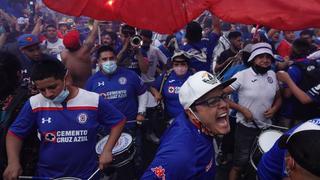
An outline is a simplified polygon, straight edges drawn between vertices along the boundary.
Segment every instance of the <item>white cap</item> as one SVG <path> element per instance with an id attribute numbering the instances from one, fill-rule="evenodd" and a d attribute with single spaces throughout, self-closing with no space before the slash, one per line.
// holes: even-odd
<path id="1" fill-rule="evenodd" d="M 271 55 L 273 58 L 273 54 L 271 45 L 267 43 L 261 42 L 263 43 L 257 43 L 253 45 L 252 44 L 251 50 L 251 54 L 248 60 L 248 62 L 252 61 L 256 56 L 262 54 L 266 53 Z"/>
<path id="2" fill-rule="evenodd" d="M 179 100 L 184 109 L 188 109 L 195 101 L 210 91 L 218 87 L 225 87 L 229 85 L 237 79 L 231 79 L 222 83 L 217 79 L 217 77 L 205 71 L 199 71 L 193 75 L 188 78 L 181 87 L 179 93 Z"/>
<path id="3" fill-rule="evenodd" d="M 186 61 L 188 61 L 190 57 L 188 55 L 185 51 L 181 50 L 177 51 L 176 50 L 171 58 L 171 61 L 175 61 L 173 60 L 177 57 L 184 56 Z"/>

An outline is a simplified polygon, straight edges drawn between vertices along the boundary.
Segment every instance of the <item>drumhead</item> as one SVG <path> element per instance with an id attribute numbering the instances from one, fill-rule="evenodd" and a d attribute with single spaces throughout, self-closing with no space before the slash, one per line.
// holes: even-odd
<path id="1" fill-rule="evenodd" d="M 131 145 L 133 140 L 131 135 L 127 133 L 122 133 L 112 151 L 112 154 L 117 154 L 127 149 Z M 101 154 L 101 153 L 103 150 L 103 148 L 107 141 L 109 137 L 109 135 L 107 135 L 99 141 L 96 145 L 95 149 L 97 154 Z"/>
<path id="2" fill-rule="evenodd" d="M 272 147 L 277 140 L 281 137 L 283 133 L 279 131 L 275 130 L 266 130 L 261 133 L 258 138 L 258 143 L 260 148 L 263 152 L 264 153 L 268 152 Z"/>

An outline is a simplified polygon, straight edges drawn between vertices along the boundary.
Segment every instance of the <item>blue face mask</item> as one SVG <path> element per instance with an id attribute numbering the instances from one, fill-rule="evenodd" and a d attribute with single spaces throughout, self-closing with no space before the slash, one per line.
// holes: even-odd
<path id="1" fill-rule="evenodd" d="M 69 91 L 66 87 L 64 90 L 62 90 L 60 94 L 51 101 L 55 103 L 60 103 L 60 104 L 65 101 L 65 100 L 68 96 L 69 95 Z"/>
<path id="2" fill-rule="evenodd" d="M 109 60 L 107 61 L 102 63 L 102 68 L 105 73 L 110 74 L 114 73 L 117 68 L 117 65 L 115 60 Z"/>

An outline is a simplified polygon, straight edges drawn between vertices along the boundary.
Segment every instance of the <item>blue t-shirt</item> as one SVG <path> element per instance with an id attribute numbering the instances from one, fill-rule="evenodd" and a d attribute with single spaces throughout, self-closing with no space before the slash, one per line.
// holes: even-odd
<path id="1" fill-rule="evenodd" d="M 285 173 L 285 155 L 287 150 L 279 148 L 278 143 L 278 139 L 273 146 L 268 152 L 263 155 L 259 162 L 258 167 L 257 174 L 259 178 L 259 180 L 281 180 L 286 176 Z M 300 126 L 300 124 L 288 130 L 285 134 L 289 135 L 296 129 Z"/>
<path id="2" fill-rule="evenodd" d="M 182 77 L 178 77 L 174 71 L 171 71 L 171 72 L 168 77 L 164 84 L 162 91 L 162 94 L 165 106 L 165 109 L 171 119 L 177 116 L 182 112 L 184 112 L 184 109 L 180 103 L 179 98 L 179 92 L 180 88 L 190 75 L 192 75 L 190 71 L 184 76 Z M 156 79 L 152 86 L 156 88 L 160 92 L 160 88 L 163 77 L 163 74 Z"/>
<path id="3" fill-rule="evenodd" d="M 213 52 L 213 51 L 215 47 L 218 43 L 220 36 L 221 35 L 216 34 L 218 33 L 212 32 L 207 36 L 208 42 L 209 40 L 208 49 L 209 53 L 211 53 L 211 57 Z"/>
<path id="4" fill-rule="evenodd" d="M 298 106 L 302 106 L 302 104 L 293 96 L 291 96 L 291 97 L 283 99 L 283 104 L 281 107 L 281 115 L 287 118 L 296 118 L 294 115 L 294 111 L 296 110 Z M 288 73 L 290 77 L 299 88 L 300 88 L 303 77 L 303 73 L 300 68 L 296 65 L 291 65 L 288 69 L 287 73 Z M 309 60 L 307 59 L 302 59 L 298 61 L 301 62 L 305 64 L 308 64 Z M 282 87 L 287 88 L 287 86 L 286 84 Z"/>
<path id="5" fill-rule="evenodd" d="M 175 180 L 181 179 L 186 180 L 204 180 L 208 179 L 213 180 L 215 175 L 215 166 L 213 142 L 213 138 L 204 134 L 193 124 L 190 121 L 186 116 L 185 113 L 181 113 L 165 133 L 161 139 L 161 143 L 154 159 L 145 172 L 141 179 L 142 180 L 158 179 Z"/>
<path id="6" fill-rule="evenodd" d="M 86 85 L 86 89 L 90 91 L 96 92 L 106 99 L 126 116 L 129 123 L 127 123 L 127 127 L 131 125 L 136 123 L 132 121 L 136 119 L 138 108 L 138 96 L 146 92 L 146 87 L 143 82 L 136 73 L 132 71 L 122 67 L 118 67 L 114 74 L 110 75 L 106 75 L 99 71 L 89 78 Z"/>
<path id="7" fill-rule="evenodd" d="M 158 47 L 162 53 L 169 59 L 171 59 L 172 55 L 173 57 L 173 52 L 170 52 L 168 48 L 167 48 L 163 45 L 162 44 Z"/>
<path id="8" fill-rule="evenodd" d="M 312 100 L 314 102 L 318 105 L 320 105 L 320 84 L 317 85 L 313 87 L 309 90 L 308 89 L 307 94 Z"/>
<path id="9" fill-rule="evenodd" d="M 136 54 L 132 51 L 134 50 L 129 50 L 125 51 L 122 57 L 119 62 L 120 63 L 122 67 L 126 67 L 126 68 L 135 72 L 140 76 L 141 75 L 141 71 L 139 65 L 137 57 L 136 59 Z M 146 62 L 148 61 L 146 51 L 145 51 L 141 49 L 141 52 L 143 56 L 144 57 Z"/>
<path id="10" fill-rule="evenodd" d="M 102 125 L 107 128 L 111 128 L 121 121 L 126 119 L 121 113 L 98 94 L 80 89 L 78 95 L 64 104 L 56 104 L 51 101 L 40 94 L 31 97 L 26 103 L 18 116 L 9 129 L 9 133 L 23 139 L 33 130 L 37 129 L 41 136 L 39 159 L 37 167 L 37 176 L 42 177 L 48 177 L 55 178 L 68 176 L 86 179 L 98 168 L 98 157 L 95 151 L 95 146 L 97 142 L 97 134 L 98 126 Z"/>

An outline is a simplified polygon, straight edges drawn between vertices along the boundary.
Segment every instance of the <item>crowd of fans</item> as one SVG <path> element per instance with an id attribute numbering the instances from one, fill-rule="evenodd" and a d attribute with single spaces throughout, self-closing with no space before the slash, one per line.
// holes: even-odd
<path id="1" fill-rule="evenodd" d="M 47 101 L 36 94 L 41 93 L 46 99 L 52 99 L 66 107 L 63 103 L 70 94 L 81 93 L 82 100 L 73 103 L 97 108 L 99 116 L 106 116 L 100 108 L 106 107 L 111 109 L 105 120 L 95 117 L 99 122 L 98 134 L 116 137 L 121 128 L 133 137 L 136 151 L 132 166 L 112 169 L 118 173 L 118 179 L 149 179 L 153 175 L 161 179 L 164 168 L 168 174 L 170 168 L 179 167 L 159 163 L 157 157 L 148 168 L 143 164 L 149 164 L 151 160 L 145 160 L 143 153 L 148 145 L 143 139 L 147 139 L 151 144 L 159 145 L 162 134 L 169 126 L 178 127 L 174 120 L 182 117 L 178 116 L 191 108 L 192 116 L 199 113 L 190 105 L 181 104 L 180 90 L 185 82 L 193 75 L 203 71 L 209 72 L 221 82 L 236 78 L 231 84 L 220 90 L 224 94 L 217 99 L 210 99 L 206 102 L 209 106 L 223 100 L 231 107 L 228 113 L 231 131 L 222 137 L 215 137 L 215 149 L 216 157 L 210 163 L 223 167 L 231 163 L 232 167 L 227 170 L 229 179 L 250 179 L 247 175 L 251 151 L 256 139 L 263 130 L 275 127 L 290 128 L 295 127 L 294 135 L 298 125 L 320 116 L 320 29 L 308 29 L 297 31 L 285 31 L 252 25 L 236 24 L 225 22 L 206 12 L 175 34 L 163 35 L 144 29 L 139 29 L 120 22 L 98 21 L 83 17 L 69 17 L 51 11 L 39 2 L 30 1 L 12 2 L 0 8 L 0 79 L 2 83 L 0 90 L 1 102 L 1 158 L 0 171 L 6 179 L 10 179 L 13 172 L 18 173 L 14 166 L 5 166 L 12 161 L 12 154 L 8 154 L 8 162 L 5 147 L 5 139 L 7 132 L 26 140 L 21 153 L 37 157 L 40 151 L 40 163 L 47 163 L 41 154 L 45 148 L 43 143 L 34 143 L 37 132 L 32 131 L 32 123 L 28 125 L 19 122 L 31 115 L 27 114 L 47 108 L 61 108 L 48 104 L 40 110 L 34 109 Z M 26 168 L 27 163 L 35 165 L 35 159 L 22 159 L 22 167 L 17 168 L 25 175 L 34 175 L 35 168 Z M 314 179 L 320 179 L 319 168 L 308 168 L 313 165 L 298 164 Z M 51 77 L 61 80 L 61 93 L 55 93 L 54 81 L 44 82 Z M 40 136 L 46 140 L 49 129 L 43 128 L 44 120 L 38 122 Z M 51 176 L 58 177 L 75 171 L 67 169 L 72 168 L 69 164 L 59 175 L 50 170 Z M 69 109 L 62 117 L 69 116 L 86 120 L 87 116 L 81 117 Z M 165 143 L 176 136 L 169 133 L 160 143 Z M 183 173 L 192 173 L 180 171 L 179 176 L 167 174 L 168 178 L 179 179 Z M 97 115 L 92 113 L 89 108 L 84 111 L 92 118 Z M 289 148 L 290 158 L 296 158 L 294 152 Z M 87 178 L 91 172 L 82 172 L 81 176 Z M 156 157 L 164 155 L 160 144 L 160 150 Z M 96 97 L 87 91 L 98 93 L 101 97 Z M 100 167 L 105 167 L 105 163 L 100 159 Z M 74 125 L 68 128 L 65 124 L 65 129 L 74 130 Z M 18 8 L 21 12 L 15 12 L 11 8 Z M 146 130 L 141 132 L 141 122 Z M 264 171 L 257 174 L 262 179 Z M 283 177 L 292 176 L 288 171 Z M 312 141 L 307 137 L 301 141 Z M 179 163 L 171 159 L 167 162 Z M 47 83 L 54 83 L 46 88 Z M 126 123 L 121 124 L 126 116 Z M 92 164 L 92 159 L 85 160 Z M 40 169 L 46 165 L 40 164 Z M 198 176 L 204 178 L 210 176 Z"/>

